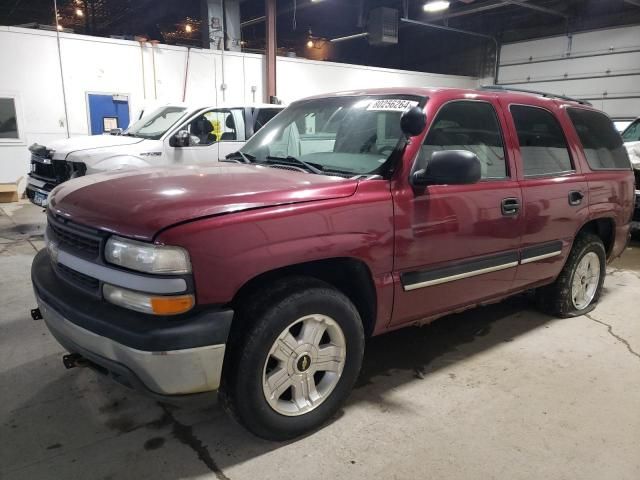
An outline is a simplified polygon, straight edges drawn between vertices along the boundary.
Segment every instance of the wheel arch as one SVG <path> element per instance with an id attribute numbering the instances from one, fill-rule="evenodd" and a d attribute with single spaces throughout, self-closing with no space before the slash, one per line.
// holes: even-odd
<path id="1" fill-rule="evenodd" d="M 576 239 L 581 233 L 591 233 L 599 237 L 602 241 L 604 245 L 607 258 L 611 256 L 615 242 L 616 223 L 614 217 L 606 217 L 593 218 L 587 221 L 578 231 L 576 235 Z"/>
<path id="2" fill-rule="evenodd" d="M 375 327 L 377 315 L 377 294 L 371 270 L 364 261 L 351 257 L 336 257 L 296 264 L 277 268 L 260 274 L 245 282 L 232 298 L 231 305 L 235 309 L 242 305 L 244 301 L 262 289 L 267 287 L 274 282 L 287 277 L 300 276 L 310 277 L 326 282 L 344 294 L 354 304 L 360 315 L 366 336 L 371 336 Z"/>

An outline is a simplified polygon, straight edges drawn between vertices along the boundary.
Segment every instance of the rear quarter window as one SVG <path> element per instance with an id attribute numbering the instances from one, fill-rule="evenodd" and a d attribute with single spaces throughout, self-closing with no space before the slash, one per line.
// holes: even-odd
<path id="1" fill-rule="evenodd" d="M 622 138 L 611 121 L 606 115 L 594 111 L 576 108 L 568 108 L 567 112 L 580 139 L 589 166 L 592 170 L 615 169 L 630 169 L 631 167 L 627 152 L 623 144 Z"/>

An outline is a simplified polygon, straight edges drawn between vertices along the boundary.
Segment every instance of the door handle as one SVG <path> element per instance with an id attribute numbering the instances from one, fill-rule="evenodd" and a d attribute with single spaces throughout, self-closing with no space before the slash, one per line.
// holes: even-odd
<path id="1" fill-rule="evenodd" d="M 575 206 L 580 205 L 582 201 L 584 198 L 584 194 L 580 191 L 571 191 L 569 194 L 569 204 L 573 206 Z"/>
<path id="2" fill-rule="evenodd" d="M 513 216 L 517 215 L 520 209 L 520 202 L 518 198 L 506 198 L 502 200 L 501 205 L 502 214 L 505 216 Z"/>

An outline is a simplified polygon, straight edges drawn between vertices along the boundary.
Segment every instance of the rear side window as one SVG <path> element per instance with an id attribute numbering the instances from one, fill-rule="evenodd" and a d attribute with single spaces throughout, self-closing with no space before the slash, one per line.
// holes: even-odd
<path id="1" fill-rule="evenodd" d="M 511 105 L 510 110 L 516 127 L 525 176 L 535 176 L 548 175 L 568 172 L 573 170 L 571 159 L 562 128 L 553 114 L 542 108 L 518 105 Z"/>
<path id="2" fill-rule="evenodd" d="M 630 162 L 620 134 L 616 130 L 611 120 L 604 114 L 588 110 L 575 108 L 569 108 L 568 113 L 581 141 L 588 164 L 592 170 L 609 169 L 630 169 Z"/>
<path id="3" fill-rule="evenodd" d="M 466 150 L 475 153 L 481 163 L 481 179 L 505 179 L 508 174 L 501 132 L 496 113 L 492 105 L 486 102 L 474 101 L 454 101 L 443 106 L 435 118 L 418 157 L 419 168 L 424 168 L 434 152 L 444 150 Z M 401 122 L 397 123 L 398 129 Z"/>
<path id="4" fill-rule="evenodd" d="M 255 117 L 254 129 L 254 133 L 264 126 L 267 122 L 281 111 L 281 109 L 263 108 L 264 109 L 259 109 L 257 114 Z"/>

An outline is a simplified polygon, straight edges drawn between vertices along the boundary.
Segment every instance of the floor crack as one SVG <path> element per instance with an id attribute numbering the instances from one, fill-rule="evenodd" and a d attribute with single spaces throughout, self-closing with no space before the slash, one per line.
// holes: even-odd
<path id="1" fill-rule="evenodd" d="M 640 354 L 633 349 L 628 341 L 622 337 L 613 332 L 612 326 L 602 321 L 595 318 L 589 314 L 585 314 L 586 317 L 595 322 L 607 327 L 609 334 L 625 345 L 628 351 L 633 355 L 640 359 Z"/>
<path id="2" fill-rule="evenodd" d="M 178 421 L 173 415 L 169 408 L 165 405 L 159 404 L 163 411 L 166 417 L 171 422 L 173 436 L 182 443 L 190 448 L 196 453 L 198 457 L 216 476 L 220 480 L 231 480 L 223 472 L 221 468 L 216 463 L 207 448 L 200 439 L 195 436 L 192 426 L 186 425 Z"/>

